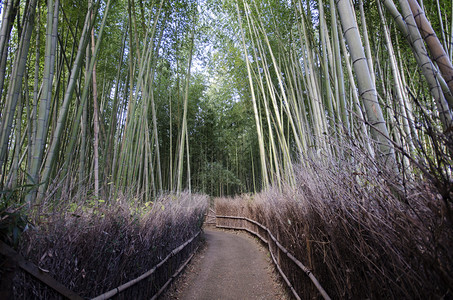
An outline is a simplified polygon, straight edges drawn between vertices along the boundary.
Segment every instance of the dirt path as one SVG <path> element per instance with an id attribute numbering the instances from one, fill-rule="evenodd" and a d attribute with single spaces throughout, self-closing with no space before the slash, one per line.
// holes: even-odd
<path id="1" fill-rule="evenodd" d="M 286 299 L 281 288 L 274 279 L 273 269 L 265 251 L 257 242 L 247 235 L 210 229 L 205 229 L 205 234 L 207 245 L 206 249 L 189 265 L 184 276 L 177 282 L 175 287 L 162 298 L 166 299 L 236 299 Z"/>

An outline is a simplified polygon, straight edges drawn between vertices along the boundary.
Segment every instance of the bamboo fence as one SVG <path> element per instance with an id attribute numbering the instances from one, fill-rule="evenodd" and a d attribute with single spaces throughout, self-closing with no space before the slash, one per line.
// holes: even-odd
<path id="1" fill-rule="evenodd" d="M 0 253 L 17 264 L 22 270 L 31 275 L 36 279 L 52 289 L 59 294 L 69 299 L 84 299 L 76 293 L 70 290 L 52 277 L 41 269 L 32 263 L 26 260 L 11 248 L 2 242 L 0 242 Z M 185 242 L 171 251 L 168 255 L 151 269 L 140 276 L 105 293 L 92 299 L 108 299 L 122 292 L 149 277 L 159 268 L 163 266 L 171 258 L 175 256 L 189 245 L 200 235 L 201 230 Z M 153 295 L 151 299 L 155 299 L 163 292 L 173 279 L 177 277 L 178 275 L 190 261 L 196 252 L 197 252 L 198 246 L 192 252 L 186 260 L 182 262 L 181 266 L 168 279 L 158 291 L 157 293 Z"/>
<path id="2" fill-rule="evenodd" d="M 226 216 L 216 215 L 216 227 L 219 228 L 241 230 L 246 231 L 257 237 L 266 244 L 268 245 L 269 252 L 273 261 L 282 277 L 292 292 L 296 299 L 300 300 L 301 298 L 288 278 L 288 277 L 283 271 L 279 262 L 280 260 L 280 255 L 279 250 L 284 254 L 300 269 L 306 274 L 324 299 L 329 300 L 331 299 L 314 275 L 309 269 L 284 247 L 280 243 L 274 236 L 268 228 L 261 224 L 253 220 L 246 217 L 234 216 Z M 219 224 L 219 219 L 226 219 L 239 221 L 239 226 L 235 226 L 224 224 Z M 267 239 L 263 236 L 267 235 Z M 246 226 L 250 224 L 253 226 Z"/>

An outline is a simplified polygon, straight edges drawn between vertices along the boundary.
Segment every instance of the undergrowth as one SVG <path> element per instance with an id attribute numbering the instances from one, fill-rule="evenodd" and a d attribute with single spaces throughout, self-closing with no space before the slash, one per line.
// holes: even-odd
<path id="1" fill-rule="evenodd" d="M 354 163 L 305 159 L 304 166 L 296 166 L 297 186 L 283 188 L 283 190 L 270 189 L 257 195 L 216 199 L 216 214 L 221 215 L 233 215 L 249 217 L 265 225 L 282 244 L 311 270 L 331 297 L 335 298 L 372 299 L 435 299 L 452 297 L 453 277 L 453 227 L 444 202 L 434 186 L 420 179 L 412 179 L 404 182 L 404 195 L 395 193 L 394 186 L 402 182 L 366 158 L 356 154 Z M 286 259 L 284 254 L 280 253 L 282 269 L 291 279 L 300 296 L 306 299 L 320 297 L 308 278 Z"/>
<path id="2" fill-rule="evenodd" d="M 133 203 L 125 197 L 113 202 L 93 200 L 79 204 L 72 204 L 45 208 L 30 214 L 30 221 L 35 226 L 23 233 L 19 246 L 19 252 L 28 260 L 36 264 L 43 272 L 47 272 L 58 281 L 83 297 L 94 297 L 129 281 L 141 275 L 158 263 L 174 249 L 190 238 L 200 230 L 207 205 L 207 196 L 191 194 L 183 194 L 177 197 L 173 195 L 161 196 L 157 201 L 144 203 L 139 202 Z M 14 281 L 14 297 L 18 299 L 44 299 L 57 297 L 52 291 L 46 288 L 21 271 Z M 151 296 L 159 287 L 163 278 L 172 274 L 168 268 L 163 268 L 168 274 L 157 274 L 139 288 L 140 293 L 134 292 L 121 296 L 122 298 Z M 170 263 L 176 266 L 180 261 Z"/>

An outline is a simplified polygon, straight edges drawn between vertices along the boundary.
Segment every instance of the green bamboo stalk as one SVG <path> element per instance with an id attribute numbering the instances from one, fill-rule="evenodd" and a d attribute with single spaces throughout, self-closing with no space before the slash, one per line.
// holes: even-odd
<path id="1" fill-rule="evenodd" d="M 98 53 L 102 38 L 103 32 L 104 32 L 105 22 L 107 18 L 110 6 L 110 0 L 108 0 L 105 9 L 98 35 L 98 38 L 96 42 L 94 54 L 92 56 L 90 63 L 89 69 L 87 73 L 88 79 L 87 77 L 87 82 L 91 82 L 92 77 L 93 73 L 93 69 L 96 62 L 96 58 Z M 76 137 L 79 131 L 80 122 L 75 122 L 71 132 L 71 137 L 69 143 L 66 148 L 65 157 L 66 161 L 72 155 L 76 141 Z M 82 94 L 81 98 L 81 102 L 76 114 L 75 120 L 80 120 L 83 111 L 83 107 L 87 104 L 88 93 L 90 85 L 85 85 Z M 95 7 L 99 7 L 96 4 Z"/>
<path id="2" fill-rule="evenodd" d="M 302 9 L 303 5 L 299 0 L 296 5 L 301 20 L 300 25 L 298 22 L 299 41 L 303 52 L 306 52 L 306 65 L 304 65 L 305 69 L 306 83 L 305 85 L 309 95 L 309 105 L 310 115 L 312 119 L 313 132 L 314 137 L 313 141 L 316 145 L 316 149 L 327 149 L 327 145 L 322 137 L 324 132 L 326 132 L 326 127 L 324 115 L 323 116 L 322 97 L 320 91 L 317 74 L 315 66 L 313 54 L 311 49 L 315 48 L 311 44 L 305 22 L 305 14 Z"/>
<path id="3" fill-rule="evenodd" d="M 257 130 L 259 147 L 261 167 L 262 179 L 263 185 L 262 183 L 263 189 L 267 188 L 269 184 L 269 180 L 267 172 L 266 159 L 263 136 L 258 112 L 257 103 L 251 72 L 250 62 L 248 58 L 248 53 L 245 42 L 245 34 L 243 28 L 241 15 L 239 10 L 239 6 L 236 1 L 236 6 L 239 22 L 242 40 L 242 44 L 245 56 L 248 76 L 250 89 L 251 89 L 251 94 L 254 112 L 256 128 Z"/>
<path id="4" fill-rule="evenodd" d="M 343 38 L 340 38 L 340 43 L 343 55 L 345 58 L 345 65 L 347 70 L 349 81 L 350 87 L 350 91 L 353 105 L 355 108 L 356 113 L 358 117 L 358 125 L 360 129 L 360 135 L 363 139 L 369 154 L 374 158 L 375 156 L 375 152 L 370 143 L 369 136 L 365 123 L 366 117 L 365 113 L 362 108 L 357 90 L 358 90 L 355 83 L 353 72 L 345 42 Z M 339 32 L 342 28 L 337 27 Z M 355 119 L 351 117 L 351 121 Z"/>
<path id="5" fill-rule="evenodd" d="M 51 171 L 55 162 L 58 147 L 59 147 L 61 137 L 66 123 L 69 106 L 73 96 L 82 65 L 83 53 L 86 49 L 89 41 L 88 36 L 90 29 L 89 21 L 91 17 L 91 11 L 94 7 L 93 5 L 87 13 L 85 20 L 84 25 L 80 39 L 76 57 L 70 75 L 68 84 L 64 96 L 63 102 L 60 108 L 58 115 L 57 125 L 53 133 L 52 142 L 49 148 L 43 171 L 42 178 L 43 185 L 41 185 L 41 193 L 46 190 Z M 80 112 L 76 117 L 77 121 L 81 120 L 81 113 L 82 115 L 84 104 L 82 95 L 82 100 Z M 72 139 L 73 139 L 72 146 L 75 142 L 77 131 L 73 132 Z M 85 90 L 88 90 L 87 83 L 83 93 L 86 94 Z M 87 81 L 91 75 L 88 74 Z M 93 56 L 92 60 L 95 60 L 95 56 Z M 109 10 L 107 5 L 106 12 Z M 72 150 L 68 153 L 72 154 Z M 83 180 L 83 178 L 79 178 L 79 180 Z M 90 63 L 90 68 L 93 63 Z M 100 40 L 98 39 L 98 45 Z"/>
<path id="6" fill-rule="evenodd" d="M 186 129 L 186 135 L 185 133 L 186 141 L 186 146 L 187 144 L 186 150 L 186 154 L 187 172 L 187 184 L 188 192 L 190 195 L 192 190 L 191 183 L 191 166 L 190 161 L 189 142 L 189 136 L 187 132 L 187 127 Z"/>
<path id="7" fill-rule="evenodd" d="M 378 158 L 391 168 L 396 169 L 395 153 L 392 145 L 389 140 L 390 138 L 386 124 L 377 98 L 377 94 L 367 61 L 359 32 L 357 27 L 357 23 L 354 17 L 352 6 L 349 0 L 336 0 L 336 3 L 342 26 L 345 39 L 348 44 L 352 59 L 353 68 L 357 76 L 357 82 L 361 100 L 362 100 L 368 120 L 371 126 L 371 135 L 379 144 L 379 149 Z"/>
<path id="8" fill-rule="evenodd" d="M 131 155 L 132 151 L 138 152 L 137 147 L 134 151 L 133 149 L 138 146 L 133 143 L 133 140 L 139 137 L 142 131 L 137 131 L 137 123 L 135 119 L 137 105 L 141 105 L 143 109 L 143 115 L 147 116 L 148 110 L 148 101 L 150 90 L 150 86 L 152 86 L 152 80 L 150 81 L 153 52 L 154 48 L 152 42 L 146 42 L 141 54 L 138 48 L 136 50 L 138 59 L 139 71 L 136 87 L 141 91 L 142 98 L 138 99 L 138 94 L 133 95 L 132 92 L 134 89 L 133 84 L 135 76 L 133 76 L 135 67 L 130 62 L 130 77 L 131 93 L 127 111 L 128 111 L 127 120 L 126 119 L 125 137 L 121 151 L 120 158 L 120 167 L 117 176 L 117 181 L 124 180 L 121 185 L 118 181 L 118 186 L 124 186 L 126 178 L 136 173 L 136 167 L 142 165 L 136 161 L 133 164 Z M 161 1 L 154 20 L 154 24 L 151 29 L 148 27 L 145 38 L 145 41 L 153 41 L 163 2 Z M 137 32 L 134 27 L 134 37 L 132 37 L 132 27 L 135 22 L 134 16 L 131 9 L 129 9 L 129 20 L 131 23 L 130 29 L 131 35 L 130 39 L 139 40 L 136 36 Z M 126 169 L 122 169 L 127 156 L 129 156 L 129 164 L 127 164 Z M 151 159 L 150 163 L 154 163 Z M 124 174 L 130 174 L 125 176 Z"/>
<path id="9" fill-rule="evenodd" d="M 117 128 L 118 115 L 119 117 L 122 114 L 118 114 L 119 100 L 119 92 L 121 84 L 121 71 L 124 59 L 124 53 L 126 45 L 126 38 L 127 28 L 123 34 L 120 52 L 119 61 L 117 72 L 115 80 L 115 88 L 113 98 L 112 112 L 112 116 L 110 120 L 109 127 L 106 137 L 106 144 L 105 149 L 111 149 L 111 145 L 117 146 L 114 139 Z M 115 154 L 111 158 L 111 153 L 109 150 L 107 153 L 104 174 L 114 174 L 114 169 L 115 169 L 113 165 L 116 160 Z"/>
<path id="10" fill-rule="evenodd" d="M 146 76 L 151 79 L 149 81 L 149 94 L 151 107 L 153 127 L 153 137 L 155 145 L 157 168 L 158 182 L 159 192 L 162 192 L 163 188 L 161 164 L 159 141 L 157 123 L 157 117 L 154 98 L 153 85 L 154 80 L 155 68 L 157 61 L 158 52 L 160 47 L 164 31 L 163 28 L 160 33 L 156 47 L 156 55 L 153 55 L 150 60 L 149 73 L 150 71 L 151 76 Z M 157 23 L 158 18 L 157 17 L 153 27 L 153 33 L 156 29 Z M 159 15 L 162 8 L 163 2 L 162 0 L 159 9 L 158 13 Z M 166 17 L 163 23 L 164 28 L 167 19 Z"/>
<path id="11" fill-rule="evenodd" d="M 371 78 L 374 83 L 376 82 L 375 78 L 375 74 L 373 62 L 369 40 L 369 38 L 367 26 L 364 9 L 363 6 L 363 0 L 359 0 L 358 3 L 361 21 L 363 38 L 363 42 L 367 59 L 368 66 L 370 71 Z"/>
<path id="12" fill-rule="evenodd" d="M 93 142 L 94 178 L 94 194 L 95 198 L 99 198 L 99 152 L 99 115 L 98 92 L 97 82 L 96 65 L 96 60 L 93 65 L 92 74 L 92 85 L 93 107 Z M 95 46 L 94 27 L 92 27 L 91 32 L 91 52 L 94 58 L 95 56 Z M 92 19 L 94 19 L 94 13 L 92 13 Z M 89 1 L 92 2 L 92 0 Z"/>
<path id="13" fill-rule="evenodd" d="M 48 0 L 47 5 L 48 14 L 47 12 L 46 44 L 44 70 L 43 79 L 43 88 L 40 100 L 39 99 L 40 104 L 36 127 L 36 135 L 33 142 L 31 164 L 29 167 L 29 172 L 31 179 L 30 184 L 39 184 L 39 173 L 43 160 L 45 147 L 49 130 L 49 118 L 52 99 L 52 89 L 55 65 L 55 57 L 58 25 L 59 1 Z M 26 196 L 26 201 L 31 204 L 35 197 L 36 190 L 34 189 Z"/>
<path id="14" fill-rule="evenodd" d="M 3 12 L 1 25 L 0 32 L 0 95 L 4 94 L 3 93 L 4 82 L 6 75 L 6 66 L 8 54 L 8 46 L 11 35 L 12 27 L 13 29 L 14 20 L 18 12 L 20 0 L 9 0 L 3 5 L 6 5 Z M 3 108 L 0 103 L 0 109 L 4 109 Z"/>
<path id="15" fill-rule="evenodd" d="M 37 112 L 38 100 L 40 96 L 39 83 L 40 58 L 41 54 L 39 44 L 40 46 L 40 30 L 37 26 L 36 43 L 36 51 L 35 56 L 36 54 L 35 67 L 34 78 L 33 101 L 33 106 L 31 114 L 29 121 L 31 122 L 30 127 L 30 133 L 28 143 L 28 155 L 27 166 L 31 166 L 33 141 L 35 140 L 36 136 Z M 37 19 L 37 23 L 40 24 L 41 15 L 39 11 Z"/>
<path id="16" fill-rule="evenodd" d="M 19 101 L 18 106 L 16 113 L 17 114 L 16 119 L 15 129 L 14 150 L 14 155 L 9 174 L 7 181 L 7 185 L 9 189 L 14 189 L 17 185 L 17 180 L 19 165 L 20 153 L 22 145 L 23 140 L 21 141 L 22 118 L 23 108 L 23 97 L 19 97 Z M 22 138 L 23 139 L 25 138 L 25 134 Z"/>
<path id="17" fill-rule="evenodd" d="M 435 101 L 440 115 L 441 121 L 445 129 L 448 128 L 452 125 L 452 118 L 447 101 L 438 80 L 436 78 L 438 72 L 435 69 L 427 53 L 413 15 L 407 0 L 400 0 L 400 6 L 405 17 L 403 17 L 396 7 L 392 0 L 382 0 L 384 5 L 395 21 L 398 28 L 403 34 L 410 44 L 415 55 L 414 56 L 429 86 L 431 94 Z"/>
<path id="18" fill-rule="evenodd" d="M 268 110 L 267 105 L 266 91 L 264 91 L 264 86 L 261 75 L 258 77 L 262 90 L 268 123 L 269 135 L 272 139 L 272 123 L 277 128 L 276 132 L 279 143 L 279 148 L 282 152 L 284 158 L 280 159 L 277 156 L 277 148 L 275 143 L 271 143 L 272 149 L 271 151 L 274 153 L 274 173 L 277 178 L 277 182 L 280 188 L 283 177 L 282 179 L 281 172 L 287 173 L 287 179 L 291 184 L 292 172 L 292 168 L 289 155 L 289 149 L 286 143 L 286 141 L 280 109 L 278 105 L 275 93 L 275 88 L 272 82 L 271 76 L 267 67 L 268 63 L 264 54 L 264 47 L 257 38 L 258 52 L 261 59 L 261 63 L 267 87 L 267 92 L 271 101 L 272 106 L 274 110 L 272 117 Z M 277 67 L 277 63 L 265 31 L 262 25 L 255 26 L 255 22 L 247 18 L 249 27 L 253 29 L 255 36 L 259 37 L 260 36 L 258 31 L 261 31 L 263 37 L 270 55 L 279 81 L 280 89 L 287 103 L 286 95 L 284 91 L 283 83 L 280 76 L 280 72 Z M 248 11 L 247 17 L 252 14 L 247 3 L 244 4 Z M 257 54 L 255 54 L 255 60 L 258 61 Z M 283 166 L 279 165 L 281 160 L 283 161 Z M 258 19 L 262 19 L 260 17 L 258 11 Z"/>
<path id="19" fill-rule="evenodd" d="M 22 85 L 22 80 L 24 75 L 30 43 L 31 36 L 34 24 L 34 18 L 37 0 L 31 0 L 29 4 L 28 9 L 25 15 L 25 20 L 24 29 L 22 32 L 18 48 L 18 53 L 17 53 L 13 64 L 5 103 L 6 103 L 2 113 L 0 126 L 1 130 L 0 139 L 0 170 L 6 168 L 5 164 L 8 147 L 8 142 L 12 127 L 12 124 Z"/>
<path id="20" fill-rule="evenodd" d="M 405 17 L 403 18 L 407 25 L 408 31 L 408 35 L 416 55 L 415 56 L 420 67 L 429 85 L 431 94 L 435 100 L 438 108 L 441 121 L 445 129 L 450 128 L 453 124 L 453 120 L 451 112 L 440 85 L 436 77 L 436 71 L 428 55 L 419 30 L 418 30 L 414 16 L 407 0 L 401 0 L 399 1 L 402 12 Z"/>
<path id="21" fill-rule="evenodd" d="M 323 71 L 324 79 L 322 83 L 322 88 L 324 92 L 324 101 L 327 105 L 326 106 L 329 117 L 330 124 L 330 128 L 334 128 L 336 121 L 331 94 L 331 87 L 330 82 L 329 67 L 328 69 L 329 64 L 327 50 L 326 26 L 323 1 L 319 0 L 318 3 L 320 25 L 319 29 L 320 33 L 320 38 L 322 58 L 323 65 L 321 66 Z"/>
<path id="22" fill-rule="evenodd" d="M 405 140 L 408 145 L 409 153 L 415 153 L 415 148 L 413 142 L 414 137 L 412 136 L 410 127 L 409 122 L 413 122 L 411 121 L 406 109 L 408 100 L 406 95 L 405 90 L 401 83 L 400 74 L 397 63 L 395 54 L 388 27 L 382 11 L 381 5 L 378 0 L 377 5 L 379 14 L 381 19 L 388 52 L 390 59 L 390 65 L 393 77 L 394 84 L 395 88 L 396 96 L 401 109 L 402 118 L 403 125 L 403 129 L 405 136 Z"/>
<path id="23" fill-rule="evenodd" d="M 177 187 L 177 192 L 178 196 L 181 193 L 182 189 L 183 161 L 184 157 L 184 147 L 186 143 L 185 137 L 187 134 L 187 113 L 188 107 L 189 87 L 191 70 L 192 62 L 192 58 L 194 43 L 194 32 L 192 29 L 190 41 L 191 41 L 188 66 L 186 78 L 184 100 L 183 116 L 180 143 L 178 160 Z M 187 143 L 187 148 L 190 145 Z M 187 168 L 191 167 L 188 164 Z"/>
<path id="24" fill-rule="evenodd" d="M 435 63 L 438 67 L 449 88 L 451 94 L 453 94 L 453 66 L 445 50 L 432 27 L 430 23 L 427 19 L 423 10 L 418 4 L 415 0 L 409 0 L 408 2 L 411 10 L 414 16 L 415 21 L 419 29 L 419 31 L 426 44 L 427 47 Z M 453 110 L 453 98 L 451 102 L 447 102 L 449 106 L 450 110 Z"/>
<path id="25" fill-rule="evenodd" d="M 336 69 L 335 77 L 338 84 L 338 96 L 338 100 L 341 113 L 341 121 L 348 134 L 350 134 L 351 130 L 348 115 L 345 94 L 345 89 L 344 82 L 345 82 L 341 57 L 340 44 L 338 30 L 337 12 L 336 12 L 334 0 L 330 0 L 331 25 L 333 34 L 332 33 L 333 39 L 334 52 Z"/>
<path id="26" fill-rule="evenodd" d="M 168 188 L 171 192 L 172 191 L 174 190 L 173 181 L 173 139 L 172 141 L 173 134 L 173 130 L 172 125 L 173 121 L 172 116 L 172 102 L 171 91 L 169 94 L 169 144 L 169 172 L 169 184 Z"/>

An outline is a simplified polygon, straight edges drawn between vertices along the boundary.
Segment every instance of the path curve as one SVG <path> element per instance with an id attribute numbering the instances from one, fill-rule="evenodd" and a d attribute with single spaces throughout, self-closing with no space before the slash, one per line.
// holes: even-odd
<path id="1" fill-rule="evenodd" d="M 178 290 L 171 296 L 163 297 L 167 299 L 201 300 L 206 299 L 285 299 L 284 294 L 281 290 L 280 286 L 273 280 L 272 270 L 273 268 L 266 257 L 267 253 L 249 236 L 241 233 L 228 232 L 212 229 L 205 229 L 205 235 L 207 246 L 205 250 L 188 269 L 184 279 L 179 283 Z"/>

